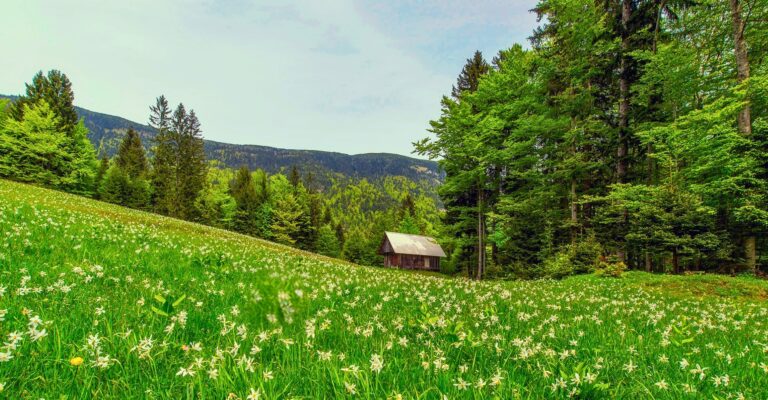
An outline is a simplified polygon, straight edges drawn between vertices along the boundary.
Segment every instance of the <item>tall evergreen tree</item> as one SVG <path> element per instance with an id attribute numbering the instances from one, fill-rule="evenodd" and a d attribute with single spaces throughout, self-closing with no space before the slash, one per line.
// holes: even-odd
<path id="1" fill-rule="evenodd" d="M 237 206 L 236 212 L 234 218 L 234 229 L 243 233 L 255 235 L 258 231 L 257 221 L 259 209 L 261 202 L 255 187 L 250 170 L 245 166 L 241 166 L 230 185 L 230 192 L 236 202 Z"/>
<path id="2" fill-rule="evenodd" d="M 14 104 L 12 110 L 12 114 L 17 121 L 23 120 L 24 112 L 24 107 L 37 103 L 41 100 L 45 101 L 51 109 L 58 117 L 57 128 L 68 135 L 72 135 L 78 122 L 78 116 L 73 104 L 74 100 L 74 94 L 71 82 L 65 74 L 57 70 L 50 70 L 46 76 L 41 70 L 34 76 L 31 84 L 26 84 L 26 95 L 19 98 Z"/>
<path id="3" fill-rule="evenodd" d="M 156 103 L 150 109 L 149 123 L 157 132 L 154 141 L 152 165 L 152 172 L 153 202 L 155 211 L 166 215 L 177 216 L 176 198 L 177 196 L 176 183 L 178 141 L 175 133 L 171 131 L 171 110 L 165 97 L 161 95 L 156 99 Z"/>
<path id="4" fill-rule="evenodd" d="M 476 240 L 475 254 L 477 259 L 474 277 L 479 280 L 484 275 L 486 259 L 486 225 L 485 218 L 488 210 L 486 205 L 488 165 L 483 162 L 484 158 L 478 140 L 477 131 L 481 117 L 471 102 L 465 101 L 465 97 L 478 89 L 481 76 L 490 72 L 490 67 L 479 51 L 468 60 L 459 77 L 453 91 L 453 100 L 445 96 L 442 101 L 443 107 L 441 119 L 431 122 L 431 131 L 438 137 L 434 140 L 427 139 L 415 144 L 416 151 L 431 158 L 441 158 L 440 164 L 446 172 L 445 183 L 441 192 L 446 205 L 459 212 L 448 224 L 452 226 L 457 235 L 473 235 L 470 221 L 474 219 L 474 236 Z"/>
<path id="5" fill-rule="evenodd" d="M 144 148 L 140 138 L 136 131 L 131 128 L 127 132 L 120 144 L 115 160 L 116 165 L 120 168 L 132 179 L 146 176 L 149 167 Z"/>
<path id="6" fill-rule="evenodd" d="M 477 90 L 480 77 L 489 72 L 490 66 L 484 58 L 481 52 L 479 50 L 474 53 L 472 58 L 467 59 L 466 63 L 457 79 L 457 83 L 452 90 L 452 95 L 454 99 L 459 100 L 464 92 L 473 92 Z"/>
<path id="7" fill-rule="evenodd" d="M 176 172 L 177 192 L 177 211 L 180 218 L 191 220 L 195 220 L 200 216 L 195 206 L 195 202 L 206 183 L 207 166 L 202 135 L 201 125 L 193 109 L 187 114 L 183 105 L 180 103 L 173 115 L 172 128 L 174 134 L 178 139 L 177 168 Z"/>

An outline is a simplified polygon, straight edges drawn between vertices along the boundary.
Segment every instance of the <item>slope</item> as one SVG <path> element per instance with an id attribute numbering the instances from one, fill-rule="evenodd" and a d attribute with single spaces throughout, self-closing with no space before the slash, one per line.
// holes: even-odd
<path id="1" fill-rule="evenodd" d="M 5 343 L 0 349 L 0 392 L 9 398 L 195 399 L 360 398 L 565 398 L 574 390 L 583 398 L 642 398 L 673 399 L 687 397 L 716 398 L 765 398 L 768 392 L 764 337 L 766 308 L 764 300 L 742 297 L 689 295 L 679 291 L 673 296 L 658 288 L 687 278 L 631 274 L 626 279 L 599 279 L 588 275 L 559 282 L 475 282 L 351 265 L 224 231 L 123 208 L 57 192 L 0 180 L 0 335 Z M 723 278 L 722 284 L 741 285 L 743 280 Z M 765 289 L 765 284 L 747 281 L 748 286 Z"/>

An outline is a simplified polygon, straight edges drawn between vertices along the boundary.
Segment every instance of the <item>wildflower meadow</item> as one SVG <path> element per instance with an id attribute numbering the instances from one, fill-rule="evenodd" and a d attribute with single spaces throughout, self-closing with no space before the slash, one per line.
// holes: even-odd
<path id="1" fill-rule="evenodd" d="M 537 399 L 542 398 L 767 399 L 768 390 L 768 284 L 757 279 L 708 276 L 662 276 L 631 272 L 618 279 L 582 275 L 559 281 L 473 281 L 430 274 L 358 266 L 217 229 L 158 216 L 27 185 L 0 180 L 0 397 L 19 399 L 325 399 L 338 398 L 393 399 Z"/>

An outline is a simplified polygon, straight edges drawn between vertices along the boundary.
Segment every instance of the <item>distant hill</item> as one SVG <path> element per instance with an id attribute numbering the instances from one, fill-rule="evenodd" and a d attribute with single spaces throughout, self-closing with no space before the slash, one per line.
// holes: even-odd
<path id="1" fill-rule="evenodd" d="M 423 182 L 430 186 L 437 186 L 442 181 L 442 174 L 436 162 L 387 153 L 372 153 L 352 155 L 326 151 L 282 149 L 257 145 L 231 144 L 207 140 L 204 145 L 208 159 L 217 160 L 229 167 L 236 168 L 244 164 L 253 169 L 259 168 L 271 173 L 286 171 L 295 165 L 303 172 L 311 171 L 322 181 L 324 177 L 334 176 L 338 174 L 353 178 L 364 178 L 373 181 L 385 176 L 403 176 L 418 182 Z M 89 137 L 96 148 L 110 156 L 114 154 L 122 137 L 129 128 L 136 130 L 140 135 L 145 146 L 149 149 L 156 132 L 149 126 L 116 116 L 96 112 L 76 107 L 79 116 L 83 118 L 90 132 Z M 0 95 L 0 97 L 11 98 L 15 97 Z"/>

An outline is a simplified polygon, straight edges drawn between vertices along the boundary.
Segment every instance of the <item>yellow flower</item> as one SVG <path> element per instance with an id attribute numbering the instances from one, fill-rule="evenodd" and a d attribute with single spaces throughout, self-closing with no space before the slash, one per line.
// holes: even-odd
<path id="1" fill-rule="evenodd" d="M 70 360 L 70 365 L 75 366 L 80 366 L 83 362 L 84 361 L 82 357 L 75 357 Z"/>

